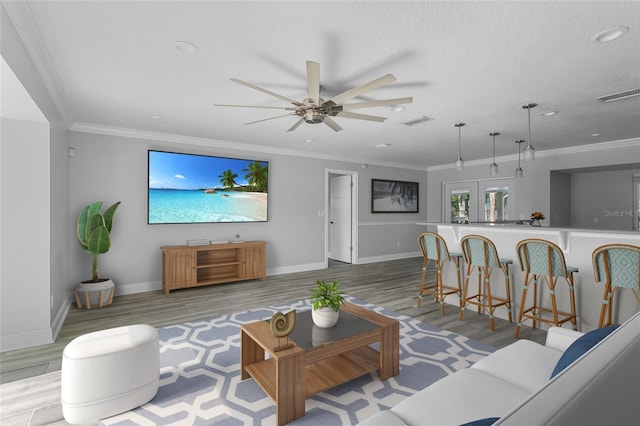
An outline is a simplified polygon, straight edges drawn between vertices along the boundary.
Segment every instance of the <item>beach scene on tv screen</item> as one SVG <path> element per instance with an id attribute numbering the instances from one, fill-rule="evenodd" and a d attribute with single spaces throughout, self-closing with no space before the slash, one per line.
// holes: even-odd
<path id="1" fill-rule="evenodd" d="M 177 223 L 248 222 L 258 222 L 267 221 L 268 176 L 268 163 L 263 161 L 157 151 L 149 151 L 148 166 L 148 224 Z"/>

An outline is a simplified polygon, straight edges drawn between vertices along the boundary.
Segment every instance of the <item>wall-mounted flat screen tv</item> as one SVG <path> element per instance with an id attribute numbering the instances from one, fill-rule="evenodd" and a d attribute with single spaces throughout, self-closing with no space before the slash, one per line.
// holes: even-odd
<path id="1" fill-rule="evenodd" d="M 238 222 L 266 222 L 268 210 L 268 162 L 249 159 L 241 159 L 183 153 L 148 150 L 148 224 L 207 223 Z"/>

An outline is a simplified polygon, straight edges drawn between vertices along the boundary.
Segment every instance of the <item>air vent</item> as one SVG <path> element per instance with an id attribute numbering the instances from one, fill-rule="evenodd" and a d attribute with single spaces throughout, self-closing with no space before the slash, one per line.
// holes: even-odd
<path id="1" fill-rule="evenodd" d="M 433 120 L 433 119 L 426 116 L 422 116 L 422 117 L 412 120 L 405 122 L 400 123 L 403 124 L 407 126 L 412 126 L 429 121 Z"/>
<path id="2" fill-rule="evenodd" d="M 602 102 L 606 103 L 613 102 L 632 97 L 640 95 L 640 88 L 636 88 L 622 92 L 612 94 L 604 96 L 598 97 L 596 99 Z"/>

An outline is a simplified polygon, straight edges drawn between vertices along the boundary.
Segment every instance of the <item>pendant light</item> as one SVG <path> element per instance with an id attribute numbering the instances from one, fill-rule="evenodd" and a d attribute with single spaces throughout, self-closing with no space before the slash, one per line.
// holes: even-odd
<path id="1" fill-rule="evenodd" d="M 528 141 L 527 146 L 524 150 L 523 154 L 523 158 L 525 162 L 533 162 L 535 159 L 535 149 L 532 145 L 531 140 L 531 109 L 536 107 L 538 105 L 535 103 L 530 103 L 522 106 L 523 109 L 527 109 L 528 113 Z"/>
<path id="2" fill-rule="evenodd" d="M 453 125 L 458 128 L 459 132 L 459 147 L 458 154 L 459 154 L 457 159 L 455 165 L 456 170 L 461 171 L 464 169 L 464 161 L 461 155 L 461 127 L 466 125 L 466 123 L 465 123 L 460 122 Z"/>
<path id="3" fill-rule="evenodd" d="M 521 167 L 521 144 L 526 141 L 522 140 L 516 140 L 515 143 L 518 144 L 518 166 L 515 172 L 515 177 L 518 178 L 523 178 L 523 170 Z"/>
<path id="4" fill-rule="evenodd" d="M 495 177 L 498 173 L 498 166 L 496 162 L 495 161 L 495 137 L 501 134 L 498 132 L 494 132 L 489 135 L 493 137 L 493 161 L 490 165 L 490 175 Z"/>

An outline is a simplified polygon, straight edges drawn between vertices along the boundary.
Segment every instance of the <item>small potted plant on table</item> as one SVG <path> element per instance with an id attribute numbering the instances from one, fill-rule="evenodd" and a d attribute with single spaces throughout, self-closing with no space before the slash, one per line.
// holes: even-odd
<path id="1" fill-rule="evenodd" d="M 315 288 L 311 289 L 312 295 L 310 299 L 313 308 L 312 313 L 312 318 L 315 325 L 322 328 L 329 328 L 335 326 L 338 320 L 339 314 L 339 309 L 341 304 L 345 303 L 344 294 L 339 288 L 339 283 L 337 280 L 326 284 L 324 280 L 317 280 Z"/>
<path id="2" fill-rule="evenodd" d="M 78 308 L 84 307 L 88 309 L 95 305 L 101 307 L 112 302 L 114 291 L 114 284 L 112 280 L 107 278 L 99 278 L 97 266 L 98 255 L 108 252 L 111 244 L 110 235 L 115 211 L 122 202 L 118 201 L 101 213 L 102 202 L 95 202 L 85 207 L 79 215 L 77 221 L 77 236 L 82 249 L 92 256 L 92 279 L 80 283 L 76 288 L 75 294 Z"/>
<path id="3" fill-rule="evenodd" d="M 532 226 L 539 227 L 541 226 L 541 221 L 545 219 L 545 217 L 543 213 L 537 211 L 532 213 L 530 218 Z"/>

